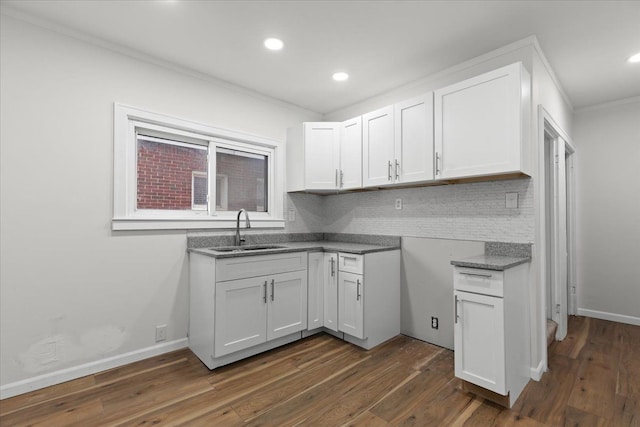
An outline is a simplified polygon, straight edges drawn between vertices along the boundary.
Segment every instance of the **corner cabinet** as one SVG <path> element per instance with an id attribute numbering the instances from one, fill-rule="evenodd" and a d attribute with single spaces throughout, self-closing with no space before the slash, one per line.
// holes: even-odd
<path id="1" fill-rule="evenodd" d="M 309 308 L 308 329 L 315 331 L 325 330 L 365 349 L 370 349 L 392 338 L 400 333 L 400 250 L 391 250 L 362 254 L 340 253 L 309 253 Z"/>
<path id="2" fill-rule="evenodd" d="M 473 392 L 507 407 L 512 406 L 530 379 L 530 339 L 527 280 L 529 268 L 527 263 L 500 271 L 454 266 L 454 346 L 455 376 L 463 380 L 463 389 Z"/>
<path id="3" fill-rule="evenodd" d="M 364 187 L 386 186 L 430 181 L 434 180 L 433 163 L 433 92 L 380 109 L 362 116 L 363 126 L 363 183 Z"/>
<path id="4" fill-rule="evenodd" d="M 311 330 L 324 327 L 332 331 L 337 332 L 337 300 L 338 296 L 337 285 L 338 274 L 337 267 L 337 253 L 310 252 L 308 262 L 308 313 L 307 328 Z"/>
<path id="5" fill-rule="evenodd" d="M 301 338 L 301 332 L 307 328 L 307 252 L 299 252 L 218 259 L 195 253 L 190 253 L 190 303 L 189 348 L 211 369 L 262 352 Z"/>
<path id="6" fill-rule="evenodd" d="M 361 188 L 362 184 L 362 135 L 361 118 L 357 118 L 340 123 L 334 122 L 305 122 L 301 126 L 289 129 L 287 139 L 287 191 L 331 191 Z"/>
<path id="7" fill-rule="evenodd" d="M 529 140 L 530 136 L 531 80 L 530 75 L 521 63 L 515 63 L 446 87 L 435 91 L 435 145 L 436 179 L 449 179 L 505 175 L 531 175 Z"/>

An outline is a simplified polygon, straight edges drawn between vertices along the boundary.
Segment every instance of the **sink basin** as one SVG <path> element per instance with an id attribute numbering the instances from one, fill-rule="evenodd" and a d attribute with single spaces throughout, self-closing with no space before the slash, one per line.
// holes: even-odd
<path id="1" fill-rule="evenodd" d="M 245 246 L 237 246 L 217 247 L 207 248 L 213 251 L 220 252 L 238 252 L 253 251 L 273 249 L 285 248 L 285 246 L 279 245 L 249 245 Z"/>

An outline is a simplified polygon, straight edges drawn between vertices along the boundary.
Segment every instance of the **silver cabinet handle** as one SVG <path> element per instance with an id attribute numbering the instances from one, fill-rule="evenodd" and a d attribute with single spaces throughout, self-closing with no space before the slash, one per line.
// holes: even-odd
<path id="1" fill-rule="evenodd" d="M 454 323 L 458 323 L 459 316 L 458 313 L 458 296 L 456 295 L 453 297 L 455 298 L 454 307 L 454 314 L 455 318 L 454 319 Z"/>
<path id="2" fill-rule="evenodd" d="M 272 279 L 271 282 L 271 301 L 274 301 L 275 295 L 274 291 L 274 287 L 275 279 Z"/>
<path id="3" fill-rule="evenodd" d="M 399 180 L 399 167 L 400 165 L 398 160 L 396 158 L 395 160 L 395 177 L 396 181 Z"/>
<path id="4" fill-rule="evenodd" d="M 340 170 L 340 183 L 339 187 L 342 188 L 344 185 L 344 174 L 342 170 Z"/>
<path id="5" fill-rule="evenodd" d="M 435 174 L 438 175 L 439 175 L 440 172 L 439 167 L 439 153 L 436 152 L 436 169 Z"/>
<path id="6" fill-rule="evenodd" d="M 487 278 L 491 278 L 492 276 L 492 274 L 473 273 L 469 272 L 464 272 L 462 271 L 458 273 L 460 274 L 470 276 Z"/>
<path id="7" fill-rule="evenodd" d="M 264 292 L 263 299 L 264 303 L 267 303 L 267 282 L 266 279 L 263 285 L 264 287 Z"/>
<path id="8" fill-rule="evenodd" d="M 338 169 L 336 169 L 335 178 L 335 183 L 336 187 L 339 187 L 338 182 Z"/>
<path id="9" fill-rule="evenodd" d="M 357 298 L 355 299 L 360 300 L 361 295 L 360 291 L 360 287 L 361 283 L 359 279 L 357 281 Z"/>
<path id="10" fill-rule="evenodd" d="M 331 277 L 334 277 L 335 275 L 335 260 L 334 258 L 330 258 L 330 269 Z"/>
<path id="11" fill-rule="evenodd" d="M 392 173 L 391 171 L 392 167 L 392 163 L 389 159 L 388 164 L 388 180 L 391 181 L 392 179 Z"/>

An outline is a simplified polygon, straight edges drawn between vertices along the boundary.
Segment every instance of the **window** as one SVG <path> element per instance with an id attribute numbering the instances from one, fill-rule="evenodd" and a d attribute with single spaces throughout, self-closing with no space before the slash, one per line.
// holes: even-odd
<path id="1" fill-rule="evenodd" d="M 192 210 L 206 210 L 208 207 L 208 180 L 206 172 L 202 172 L 192 171 L 192 184 L 191 188 L 192 192 L 191 196 L 192 206 Z"/>
<path id="2" fill-rule="evenodd" d="M 283 180 L 275 168 L 282 167 L 277 158 L 282 149 L 281 144 L 268 139 L 203 125 L 115 104 L 114 146 L 114 214 L 112 225 L 113 230 L 209 228 L 230 228 L 235 226 L 235 215 L 240 208 L 250 212 L 253 227 L 283 227 L 282 208 Z"/>

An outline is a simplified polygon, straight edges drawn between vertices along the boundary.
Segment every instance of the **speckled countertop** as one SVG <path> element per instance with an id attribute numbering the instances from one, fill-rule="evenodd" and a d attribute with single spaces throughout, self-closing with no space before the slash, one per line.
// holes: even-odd
<path id="1" fill-rule="evenodd" d="M 530 257 L 520 257 L 496 255 L 487 255 L 485 254 L 466 258 L 458 260 L 451 260 L 451 264 L 455 266 L 475 268 L 502 271 L 507 269 L 530 261 Z"/>
<path id="2" fill-rule="evenodd" d="M 243 256 L 260 255 L 305 251 L 312 252 L 318 251 L 333 252 L 343 252 L 355 254 L 361 254 L 400 249 L 400 238 L 393 236 L 373 236 L 328 234 L 324 236 L 320 233 L 316 233 L 315 237 L 324 237 L 328 240 L 305 240 L 293 239 L 299 241 L 282 241 L 282 238 L 272 240 L 264 237 L 259 242 L 251 241 L 244 246 L 249 248 L 264 245 L 271 245 L 275 247 L 265 249 L 238 251 L 217 251 L 215 247 L 226 246 L 210 240 L 208 245 L 201 241 L 196 242 L 198 247 L 190 247 L 187 251 L 217 258 L 230 258 Z"/>

